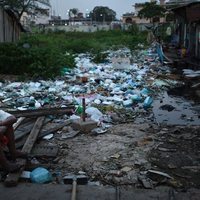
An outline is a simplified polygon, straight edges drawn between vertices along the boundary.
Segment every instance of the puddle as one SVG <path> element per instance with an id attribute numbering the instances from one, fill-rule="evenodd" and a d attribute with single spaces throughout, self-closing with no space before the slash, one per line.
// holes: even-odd
<path id="1" fill-rule="evenodd" d="M 184 85 L 186 86 L 182 86 L 174 88 L 169 91 L 168 90 L 168 95 L 172 96 L 176 96 L 183 97 L 186 99 L 193 100 L 193 101 L 198 103 L 199 101 L 199 97 L 196 92 L 195 88 L 191 88 L 191 85 Z"/>
<path id="2" fill-rule="evenodd" d="M 194 107 L 194 102 L 185 99 L 180 97 L 174 96 L 169 95 L 170 92 L 164 92 L 158 99 L 154 100 L 153 105 L 153 111 L 156 122 L 160 124 L 175 125 L 200 125 L 200 112 L 199 107 Z"/>

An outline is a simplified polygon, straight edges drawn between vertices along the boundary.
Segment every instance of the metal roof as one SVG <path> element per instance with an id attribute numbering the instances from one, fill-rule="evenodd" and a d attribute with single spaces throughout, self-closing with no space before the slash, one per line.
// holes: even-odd
<path id="1" fill-rule="evenodd" d="M 169 9 L 173 11 L 176 10 L 180 9 L 186 7 L 187 7 L 191 5 L 199 4 L 200 2 L 200 0 L 195 0 L 197 1 L 189 1 L 184 3 L 186 4 L 183 4 L 174 8 Z M 174 3 L 173 5 L 175 5 Z"/>

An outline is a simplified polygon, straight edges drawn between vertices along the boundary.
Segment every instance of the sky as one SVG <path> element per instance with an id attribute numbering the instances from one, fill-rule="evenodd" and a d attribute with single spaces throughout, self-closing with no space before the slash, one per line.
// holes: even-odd
<path id="1" fill-rule="evenodd" d="M 104 6 L 108 7 L 117 13 L 116 14 L 117 19 L 120 19 L 123 14 L 127 13 L 134 12 L 134 7 L 132 6 L 136 3 L 140 3 L 150 1 L 148 0 L 50 0 L 52 7 L 52 14 L 57 16 L 60 15 L 62 19 L 66 19 L 67 17 L 67 10 L 74 8 L 76 8 L 81 12 L 85 14 L 88 12 L 92 11 L 94 7 L 99 6 Z"/>

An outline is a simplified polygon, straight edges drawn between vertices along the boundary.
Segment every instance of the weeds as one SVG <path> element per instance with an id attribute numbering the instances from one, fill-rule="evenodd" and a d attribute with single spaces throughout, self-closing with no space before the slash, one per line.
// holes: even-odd
<path id="1" fill-rule="evenodd" d="M 25 34 L 20 41 L 16 44 L 10 43 L 6 43 L 0 44 L 0 73 L 6 74 L 10 74 L 19 75 L 23 77 L 27 75 L 33 77 L 49 78 L 53 78 L 61 74 L 63 67 L 72 68 L 76 66 L 75 62 L 74 55 L 78 53 L 91 53 L 93 56 L 93 61 L 98 63 L 103 61 L 107 58 L 101 52 L 105 51 L 109 49 L 117 49 L 121 47 L 128 47 L 131 49 L 135 49 L 138 43 L 143 43 L 146 36 L 146 34 L 139 33 L 139 32 L 136 28 L 132 28 L 132 29 L 126 32 L 120 31 L 100 31 L 92 33 L 73 32 L 69 33 L 61 32 L 53 32 L 44 34 L 35 34 L 31 35 Z"/>

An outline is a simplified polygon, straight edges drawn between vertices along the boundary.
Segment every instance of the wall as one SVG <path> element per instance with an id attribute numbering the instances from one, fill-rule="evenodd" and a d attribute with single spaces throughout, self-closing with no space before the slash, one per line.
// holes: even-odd
<path id="1" fill-rule="evenodd" d="M 50 26 L 52 25 L 45 26 L 45 30 L 57 31 L 61 31 L 72 32 L 94 32 L 98 31 L 105 30 L 105 31 L 118 29 L 119 30 L 128 30 L 130 24 L 120 23 L 119 24 L 103 25 L 83 25 L 65 26 Z M 147 30 L 146 27 L 147 25 L 148 27 L 149 23 L 139 23 L 135 25 L 137 25 L 140 31 L 144 31 Z"/>
<path id="2" fill-rule="evenodd" d="M 86 25 L 82 25 L 66 26 L 54 26 L 48 25 L 50 26 L 46 26 L 46 30 L 50 30 L 54 31 L 61 30 L 68 32 L 76 32 L 74 31 L 81 32 L 93 32 L 101 30 L 111 30 L 111 26 L 109 25 L 91 25 L 93 26 Z"/>
<path id="3" fill-rule="evenodd" d="M 16 22 L 16 19 L 12 16 L 9 15 L 8 12 L 5 11 L 0 8 L 0 42 L 14 42 L 18 40 L 20 36 L 21 29 L 20 25 Z"/>
<path id="4" fill-rule="evenodd" d="M 189 56 L 198 58 L 199 60 L 200 58 L 200 26 L 199 22 L 200 18 L 200 13 L 199 11 L 200 7 L 200 3 L 195 3 L 197 4 L 190 4 L 186 6 L 175 9 L 174 8 L 174 12 L 176 17 L 176 23 L 179 36 L 180 40 L 179 39 L 180 45 L 181 46 L 183 46 L 187 48 L 189 52 Z"/>

